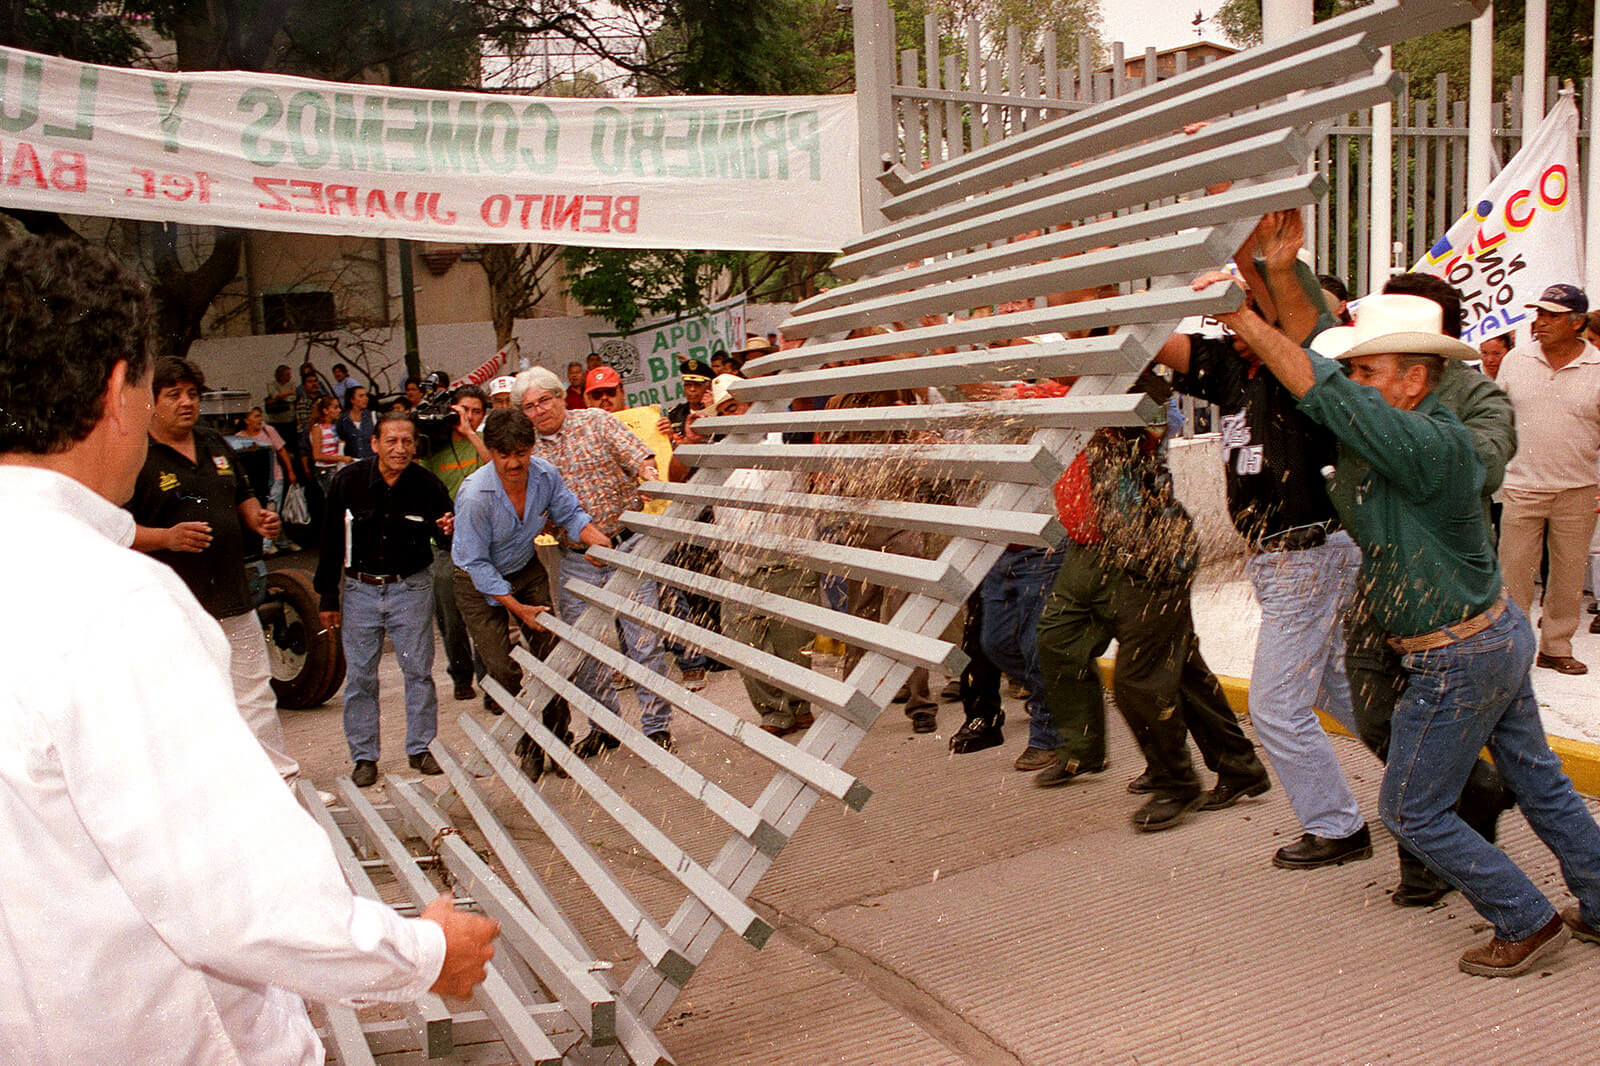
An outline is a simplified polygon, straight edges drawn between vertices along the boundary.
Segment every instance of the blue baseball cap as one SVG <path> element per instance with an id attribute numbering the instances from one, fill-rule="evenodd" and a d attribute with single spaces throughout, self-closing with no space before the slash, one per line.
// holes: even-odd
<path id="1" fill-rule="evenodd" d="M 1576 286 L 1568 284 L 1556 284 L 1545 289 L 1539 300 L 1529 303 L 1528 307 L 1543 309 L 1555 313 L 1587 313 L 1589 306 L 1587 297 L 1583 290 Z"/>

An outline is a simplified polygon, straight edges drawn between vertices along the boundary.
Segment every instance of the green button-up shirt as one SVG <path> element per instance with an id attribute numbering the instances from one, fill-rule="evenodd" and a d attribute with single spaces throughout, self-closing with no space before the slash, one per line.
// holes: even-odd
<path id="1" fill-rule="evenodd" d="M 1431 393 L 1411 412 L 1391 407 L 1376 390 L 1350 382 L 1337 362 L 1310 354 L 1316 383 L 1300 401 L 1303 411 L 1330 430 L 1371 468 L 1357 482 L 1353 496 L 1335 500 L 1345 525 L 1363 551 L 1362 576 L 1375 618 L 1389 632 L 1404 637 L 1430 632 L 1485 611 L 1500 598 L 1503 581 L 1480 506 L 1485 467 L 1465 426 Z"/>

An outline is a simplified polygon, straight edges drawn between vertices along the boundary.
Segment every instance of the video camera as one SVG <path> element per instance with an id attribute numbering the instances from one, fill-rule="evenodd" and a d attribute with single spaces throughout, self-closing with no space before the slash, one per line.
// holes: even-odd
<path id="1" fill-rule="evenodd" d="M 434 371 L 426 376 L 420 384 L 425 397 L 410 412 L 416 424 L 419 437 L 427 442 L 430 447 L 438 447 L 448 444 L 460 417 L 451 407 L 453 396 L 449 377 L 444 371 Z"/>

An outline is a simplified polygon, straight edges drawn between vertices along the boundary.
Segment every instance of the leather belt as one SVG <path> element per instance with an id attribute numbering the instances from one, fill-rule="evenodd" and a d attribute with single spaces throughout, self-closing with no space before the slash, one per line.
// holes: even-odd
<path id="1" fill-rule="evenodd" d="M 376 586 L 385 586 L 402 582 L 406 575 L 379 575 L 353 571 L 348 571 L 348 576 L 364 584 Z"/>
<path id="2" fill-rule="evenodd" d="M 1267 553 L 1302 550 L 1323 546 L 1333 530 L 1331 523 L 1318 523 L 1294 527 L 1261 537 L 1252 546 L 1256 552 Z"/>
<path id="3" fill-rule="evenodd" d="M 1506 607 L 1506 601 L 1502 598 L 1487 610 L 1462 622 L 1412 637 L 1390 637 L 1388 642 L 1395 651 L 1402 653 L 1412 653 L 1438 649 L 1474 636 L 1487 629 L 1503 615 Z"/>

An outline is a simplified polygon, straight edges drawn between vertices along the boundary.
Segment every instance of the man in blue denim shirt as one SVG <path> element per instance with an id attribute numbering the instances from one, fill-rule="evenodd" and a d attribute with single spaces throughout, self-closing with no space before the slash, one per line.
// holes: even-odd
<path id="1" fill-rule="evenodd" d="M 1432 395 L 1445 357 L 1472 359 L 1473 349 L 1444 335 L 1439 304 L 1416 296 L 1381 294 L 1363 301 L 1353 325 L 1322 332 L 1308 354 L 1247 309 L 1219 317 L 1245 339 L 1307 412 L 1371 465 L 1348 512 L 1341 515 L 1363 551 L 1363 574 L 1373 612 L 1404 656 L 1406 688 L 1395 708 L 1379 813 L 1391 832 L 1466 897 L 1494 927 L 1494 938 L 1460 956 L 1461 971 L 1480 976 L 1516 976 L 1554 954 L 1571 935 L 1600 944 L 1600 831 L 1547 744 L 1529 674 L 1535 650 L 1527 617 L 1503 596 L 1503 580 L 1481 514 L 1482 465 L 1467 429 Z M 1558 857 L 1564 877 L 1579 903 L 1561 915 L 1509 857 L 1469 828 L 1454 808 L 1479 751 L 1486 745 L 1536 833 Z M 1228 277 L 1214 273 L 1194 282 L 1198 290 Z"/>
<path id="2" fill-rule="evenodd" d="M 451 550 L 455 597 L 464 622 L 489 676 L 514 695 L 521 688 L 521 668 L 511 657 L 508 623 L 514 618 L 534 655 L 542 657 L 550 647 L 549 634 L 539 626 L 537 615 L 551 610 L 548 576 L 536 557 L 535 540 L 548 521 L 560 527 L 574 540 L 588 546 L 610 546 L 610 539 L 600 531 L 551 463 L 531 455 L 537 436 L 532 422 L 519 409 L 492 411 L 483 424 L 482 437 L 492 462 L 467 476 L 457 492 L 455 534 Z M 567 713 L 564 702 L 556 699 L 546 710 L 545 723 L 564 736 Z M 538 750 L 523 744 L 524 768 L 534 777 L 543 768 Z"/>

